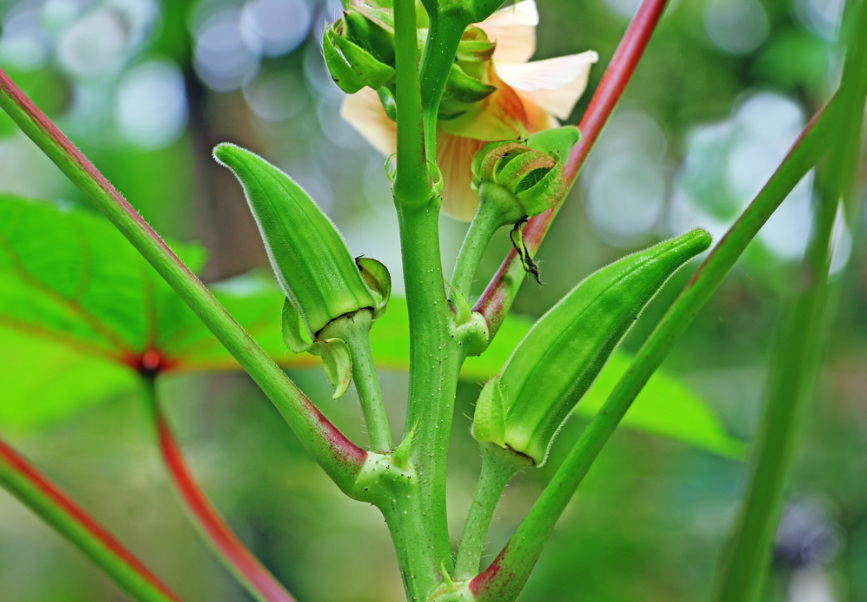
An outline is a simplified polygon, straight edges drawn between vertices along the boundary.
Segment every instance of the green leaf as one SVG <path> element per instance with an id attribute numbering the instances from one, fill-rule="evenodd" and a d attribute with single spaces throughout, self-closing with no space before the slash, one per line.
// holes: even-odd
<path id="1" fill-rule="evenodd" d="M 148 350 L 156 352 L 168 372 L 240 370 L 233 357 L 115 229 L 99 215 L 82 208 L 0 195 L 0 378 L 4 392 L 0 412 L 0 423 L 6 427 L 34 428 L 67 418 L 79 410 L 133 390 L 136 382 L 134 369 Z M 656 372 L 626 417 L 623 425 L 730 457 L 742 455 L 743 444 L 730 438 L 717 418 L 695 393 L 669 373 Z M 312 355 L 287 352 L 281 336 L 281 316 L 284 294 L 272 276 L 264 270 L 211 285 L 211 289 L 233 316 L 281 366 L 295 368 L 319 366 L 321 361 Z M 408 370 L 408 320 L 405 300 L 393 296 L 387 310 L 371 329 L 371 343 L 378 368 L 394 371 Z M 484 381 L 497 372 L 533 323 L 529 320 L 512 316 L 506 319 L 491 347 L 480 357 L 468 357 L 461 376 L 466 380 Z M 584 417 L 596 412 L 630 362 L 628 355 L 616 352 L 576 409 Z M 193 245 L 170 245 L 195 269 L 202 266 L 205 253 Z"/>
<path id="2" fill-rule="evenodd" d="M 87 405 L 130 387 L 131 370 L 149 349 L 158 348 L 175 314 L 186 309 L 179 306 L 175 295 L 121 235 L 98 214 L 79 208 L 0 195 L 0 375 L 4 383 L 4 397 L 0 417 L 3 423 L 29 427 L 69 415 L 76 407 Z M 200 266 L 205 255 L 197 246 L 174 246 L 193 268 Z"/>
<path id="3" fill-rule="evenodd" d="M 53 339 L 36 337 L 31 334 L 0 325 L 0 377 L 3 383 L 2 401 L 0 405 L 0 425 L 20 431 L 30 431 L 46 424 L 69 418 L 77 412 L 99 404 L 117 395 L 133 390 L 136 384 L 135 374 L 125 366 L 94 355 L 82 353 L 74 346 L 59 344 Z"/>

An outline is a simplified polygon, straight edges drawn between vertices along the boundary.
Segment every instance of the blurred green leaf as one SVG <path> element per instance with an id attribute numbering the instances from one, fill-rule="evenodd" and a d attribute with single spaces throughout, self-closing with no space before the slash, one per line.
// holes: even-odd
<path id="1" fill-rule="evenodd" d="M 4 401 L 0 408 L 0 424 L 29 429 L 66 418 L 79 410 L 134 388 L 135 370 L 144 353 L 157 352 L 166 371 L 211 371 L 240 369 L 229 353 L 108 221 L 85 209 L 0 195 L 0 337 L 0 378 L 4 384 Z M 673 376 L 661 372 L 652 378 L 624 421 L 625 426 L 690 444 L 727 457 L 740 456 L 743 445 L 729 438 L 718 419 L 696 395 Z M 212 290 L 234 317 L 282 367 L 317 366 L 319 359 L 309 354 L 295 355 L 286 350 L 280 335 L 280 314 L 284 295 L 271 276 L 261 271 L 214 284 Z M 375 359 L 382 370 L 405 371 L 408 366 L 408 316 L 404 299 L 392 298 L 387 312 L 374 326 L 371 336 Z M 499 370 L 533 323 L 528 319 L 509 317 L 489 350 L 481 357 L 468 359 L 462 375 L 465 379 L 483 381 Z M 615 353 L 577 409 L 585 417 L 596 412 L 629 364 L 627 354 Z M 204 263 L 204 252 L 194 245 L 171 245 L 194 270 Z"/>
<path id="2" fill-rule="evenodd" d="M 136 384 L 135 374 L 125 366 L 93 354 L 83 353 L 75 346 L 62 343 L 50 337 L 34 337 L 32 333 L 0 325 L 0 377 L 3 383 L 3 391 L 0 403 L 0 424 L 20 431 L 29 430 L 70 417 L 78 411 L 100 404 L 118 394 L 131 390 Z"/>
<path id="3" fill-rule="evenodd" d="M 128 242 L 102 217 L 92 212 L 72 207 L 2 195 L 0 203 L 0 315 L 5 325 L 77 348 L 79 352 L 123 363 L 151 348 L 160 348 L 162 335 L 177 313 L 175 295 Z M 194 270 L 203 265 L 204 253 L 199 247 L 175 245 L 175 249 Z"/>

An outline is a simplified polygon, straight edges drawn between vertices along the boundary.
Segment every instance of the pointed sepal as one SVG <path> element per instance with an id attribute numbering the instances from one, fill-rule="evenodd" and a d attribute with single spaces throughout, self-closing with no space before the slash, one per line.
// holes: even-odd
<path id="1" fill-rule="evenodd" d="M 327 68 L 335 84 L 344 92 L 348 94 L 353 94 L 365 87 L 365 82 L 349 64 L 335 46 L 328 29 L 326 29 L 323 39 L 323 54 Z"/>
<path id="2" fill-rule="evenodd" d="M 377 260 L 371 258 L 359 257 L 355 260 L 361 274 L 362 279 L 372 294 L 375 303 L 373 316 L 374 320 L 378 319 L 385 311 L 391 295 L 391 276 L 386 266 Z"/>
<path id="3" fill-rule="evenodd" d="M 398 467 L 405 470 L 409 469 L 410 454 L 412 450 L 415 435 L 417 430 L 418 422 L 416 422 L 406 435 L 398 447 L 394 452 L 392 456 L 392 463 Z"/>
<path id="4" fill-rule="evenodd" d="M 312 345 L 310 334 L 309 332 L 305 338 L 305 327 L 300 315 L 288 298 L 285 297 L 281 314 L 281 332 L 284 343 L 291 352 L 299 354 L 310 350 Z"/>
<path id="5" fill-rule="evenodd" d="M 352 359 L 349 347 L 342 339 L 331 338 L 327 339 L 316 340 L 311 350 L 322 358 L 324 371 L 330 382 L 335 389 L 332 398 L 337 399 L 343 396 L 347 391 L 352 378 Z"/>
<path id="6" fill-rule="evenodd" d="M 480 442 L 490 442 L 502 447 L 506 447 L 506 432 L 505 411 L 499 376 L 494 376 L 485 384 L 476 403 L 472 428 L 473 436 Z"/>

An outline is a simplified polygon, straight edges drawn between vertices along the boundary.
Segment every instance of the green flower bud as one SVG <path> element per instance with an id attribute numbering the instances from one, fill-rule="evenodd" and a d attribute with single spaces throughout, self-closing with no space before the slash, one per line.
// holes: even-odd
<path id="1" fill-rule="evenodd" d="M 491 60 L 497 44 L 489 40 L 484 31 L 477 27 L 470 27 L 464 32 L 456 53 L 455 61 L 451 66 L 439 110 L 440 119 L 453 119 L 472 111 L 476 105 L 496 91 L 497 87 L 491 79 Z"/>
<path id="2" fill-rule="evenodd" d="M 255 154 L 231 144 L 219 144 L 213 153 L 218 162 L 231 170 L 242 185 L 249 205 L 257 223 L 275 274 L 291 305 L 298 314 L 308 337 L 312 341 L 321 330 L 333 320 L 363 309 L 377 310 L 385 301 L 377 302 L 334 225 L 302 188 L 287 175 Z"/>
<path id="3" fill-rule="evenodd" d="M 571 150 L 580 138 L 580 132 L 573 125 L 537 132 L 523 142 L 509 141 L 492 142 L 485 145 L 475 154 L 472 163 L 473 186 L 480 192 L 480 203 L 497 203 L 504 223 L 514 223 L 539 214 L 553 207 L 561 200 L 568 190 L 568 183 L 565 166 Z"/>
<path id="4" fill-rule="evenodd" d="M 351 94 L 366 86 L 376 89 L 393 84 L 395 75 L 394 62 L 394 41 L 393 16 L 389 10 L 378 8 L 353 6 L 344 11 L 344 16 L 325 30 L 323 41 L 323 54 L 328 68 L 336 84 L 345 92 Z"/>
<path id="5" fill-rule="evenodd" d="M 472 26 L 466 29 L 458 46 L 456 53 L 455 61 L 461 63 L 485 63 L 491 60 L 496 47 L 496 43 L 489 40 L 486 33 L 482 29 Z"/>
<path id="6" fill-rule="evenodd" d="M 344 13 L 343 19 L 345 23 L 346 37 L 354 43 L 365 49 L 380 62 L 390 66 L 394 66 L 395 56 L 394 25 L 393 10 L 360 5 L 348 8 Z"/>
<path id="7" fill-rule="evenodd" d="M 490 16 L 503 4 L 502 0 L 421 0 L 421 3 L 429 15 L 437 14 L 441 20 L 447 19 L 465 26 L 483 21 Z"/>
<path id="8" fill-rule="evenodd" d="M 458 63 L 452 63 L 444 91 L 444 95 L 447 99 L 457 103 L 471 104 L 479 102 L 491 94 L 496 91 L 497 87 L 484 83 L 481 79 L 477 79 L 468 74 Z"/>
<path id="9" fill-rule="evenodd" d="M 586 278 L 536 323 L 512 354 L 501 371 L 486 384 L 476 405 L 473 428 L 474 437 L 481 442 L 489 442 L 528 456 L 538 465 L 543 464 L 554 437 L 643 309 L 673 274 L 689 260 L 709 247 L 711 238 L 705 231 L 699 229 L 623 258 Z"/>

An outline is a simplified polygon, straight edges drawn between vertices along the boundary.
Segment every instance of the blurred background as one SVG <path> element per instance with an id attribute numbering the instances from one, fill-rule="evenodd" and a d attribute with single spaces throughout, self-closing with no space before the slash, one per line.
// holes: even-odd
<path id="1" fill-rule="evenodd" d="M 338 116 L 343 96 L 324 69 L 320 33 L 341 11 L 337 0 L 7 0 L 0 2 L 0 65 L 165 237 L 203 242 L 210 256 L 202 277 L 211 283 L 268 263 L 238 186 L 209 156 L 216 142 L 232 141 L 260 153 L 298 180 L 339 225 L 353 253 L 384 261 L 402 288 L 397 227 L 381 157 Z M 527 285 L 514 306 L 522 315 L 539 316 L 588 273 L 626 253 L 698 225 L 722 234 L 773 171 L 807 120 L 834 88 L 841 59 L 835 43 L 843 0 L 673 0 L 614 116 L 604 132 L 539 256 L 545 286 Z M 301 602 L 379 602 L 402 599 L 402 589 L 385 525 L 376 510 L 345 499 L 300 447 L 279 415 L 244 375 L 225 375 L 172 377 L 164 384 L 170 415 L 199 482 L 238 533 Z M 708 599 L 714 569 L 744 486 L 744 464 L 645 435 L 622 431 L 615 436 L 563 517 L 523 596 L 522 601 L 683 602 Z M 867 601 L 867 277 L 857 244 L 865 225 L 840 222 L 832 267 L 844 290 L 778 541 L 767 600 L 793 602 Z M 7 438 L 123 540 L 185 600 L 249 601 L 190 527 L 166 483 L 142 405 L 131 396 L 110 399 L 59 424 L 28 430 L 3 430 Z M 810 231 L 812 176 L 796 188 L 677 346 L 665 366 L 695 388 L 736 436 L 749 441 L 757 418 L 775 320 Z M 0 490 L 0 600 L 19 602 L 119 601 L 127 599 L 84 558 L 9 496 Z M 539 0 L 538 59 L 595 49 L 600 56 L 588 89 L 596 86 L 639 0 Z M 0 118 L 0 191 L 86 204 L 80 195 L 3 114 Z M 449 498 L 453 533 L 459 533 L 475 482 L 479 454 L 467 431 L 477 384 L 463 383 L 458 396 Z M 545 468 L 521 476 L 508 490 L 492 529 L 491 556 L 502 546 L 584 424 L 570 421 Z M 292 376 L 341 428 L 363 441 L 356 403 L 333 400 L 320 372 L 299 371 Z M 624 344 L 635 350 L 689 275 L 683 272 L 653 304 Z M 382 380 L 394 424 L 400 424 L 406 377 L 384 373 Z M 443 218 L 444 262 L 450 266 L 467 225 Z M 479 272 L 479 290 L 509 246 L 502 232 Z M 590 96 L 588 92 L 569 121 L 577 124 Z"/>

